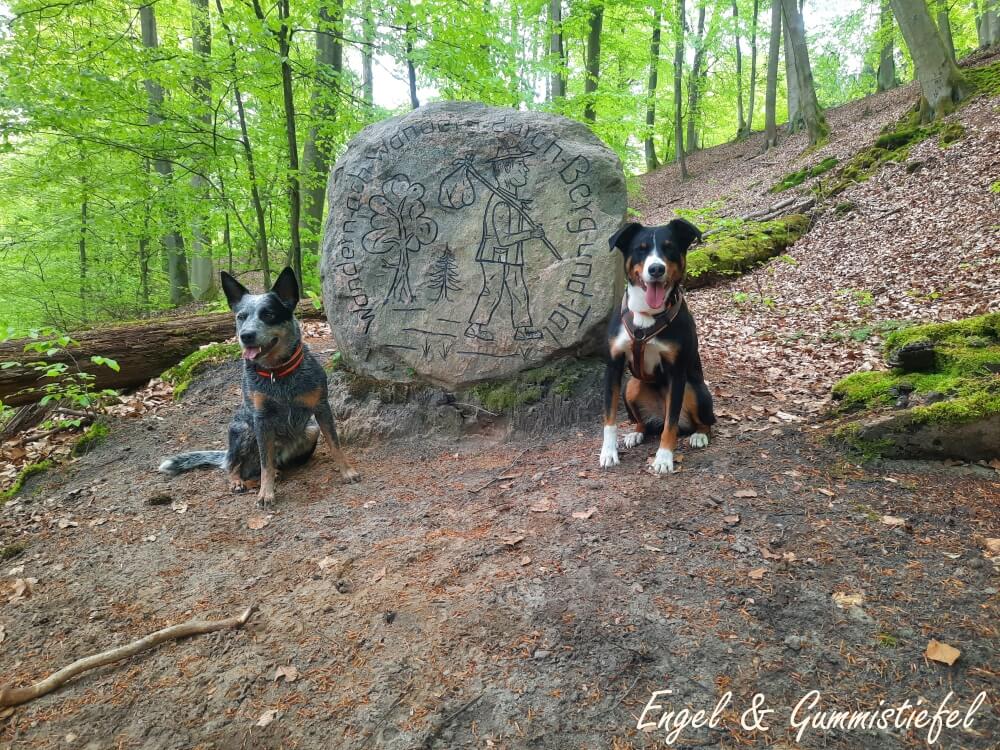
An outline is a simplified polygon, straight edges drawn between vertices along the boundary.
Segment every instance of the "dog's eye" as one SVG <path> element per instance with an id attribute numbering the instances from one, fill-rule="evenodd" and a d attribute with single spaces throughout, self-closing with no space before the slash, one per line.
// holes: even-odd
<path id="1" fill-rule="evenodd" d="M 272 321 L 274 317 L 273 313 L 270 311 L 265 309 L 260 312 L 259 315 L 260 320 L 264 322 L 268 322 L 268 323 Z"/>
<path id="2" fill-rule="evenodd" d="M 247 313 L 243 312 L 241 312 L 236 316 L 237 320 L 241 322 L 245 321 L 247 317 Z"/>

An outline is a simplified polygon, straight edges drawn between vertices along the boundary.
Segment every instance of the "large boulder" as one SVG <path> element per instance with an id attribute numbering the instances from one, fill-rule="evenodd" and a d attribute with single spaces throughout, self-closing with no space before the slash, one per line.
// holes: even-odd
<path id="1" fill-rule="evenodd" d="M 328 211 L 321 262 L 324 307 L 345 363 L 353 370 L 378 379 L 400 381 L 423 380 L 451 388 L 508 376 L 562 354 L 584 350 L 600 339 L 604 323 L 617 299 L 620 257 L 609 252 L 606 241 L 624 219 L 627 197 L 621 161 L 582 124 L 550 114 L 489 107 L 475 102 L 435 103 L 367 127 L 353 139 L 331 173 L 328 190 Z"/>

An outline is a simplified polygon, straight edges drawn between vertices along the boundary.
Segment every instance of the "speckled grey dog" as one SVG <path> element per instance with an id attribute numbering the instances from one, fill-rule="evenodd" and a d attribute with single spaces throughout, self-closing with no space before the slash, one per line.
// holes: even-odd
<path id="1" fill-rule="evenodd" d="M 249 484 L 259 482 L 259 501 L 263 507 L 273 501 L 276 470 L 305 463 L 314 451 L 321 431 L 325 438 L 337 469 L 347 481 L 356 481 L 359 476 L 340 449 L 333 414 L 329 405 L 326 373 L 302 342 L 300 329 L 293 313 L 300 297 L 294 272 L 286 266 L 269 292 L 254 295 L 228 273 L 221 272 L 221 283 L 230 307 L 236 313 L 236 329 L 245 364 L 242 380 L 243 401 L 229 425 L 228 451 L 198 451 L 184 453 L 165 459 L 158 468 L 161 472 L 174 475 L 199 467 L 221 467 L 228 472 L 233 492 L 244 492 Z"/>

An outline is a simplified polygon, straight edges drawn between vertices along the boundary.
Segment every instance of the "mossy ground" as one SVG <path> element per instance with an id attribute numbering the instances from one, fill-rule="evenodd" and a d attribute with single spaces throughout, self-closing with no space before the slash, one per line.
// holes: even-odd
<path id="1" fill-rule="evenodd" d="M 761 222 L 743 222 L 731 228 L 724 228 L 707 238 L 704 244 L 688 254 L 686 287 L 693 288 L 704 286 L 722 277 L 741 274 L 780 254 L 808 230 L 810 218 L 801 214 L 793 214 L 776 220 Z"/>
<path id="2" fill-rule="evenodd" d="M 0 505 L 2 505 L 19 493 L 28 479 L 33 476 L 41 473 L 53 467 L 55 462 L 49 460 L 45 460 L 30 465 L 24 466 L 18 474 L 13 484 L 8 488 L 0 493 Z"/>
<path id="3" fill-rule="evenodd" d="M 469 392 L 485 409 L 495 413 L 510 413 L 518 408 L 536 403 L 549 393 L 553 393 L 568 397 L 574 394 L 577 387 L 590 372 L 594 371 L 598 364 L 596 360 L 582 359 L 565 359 L 542 367 L 524 371 L 509 380 L 482 383 L 471 388 Z"/>
<path id="4" fill-rule="evenodd" d="M 888 357 L 907 344 L 930 342 L 935 345 L 935 366 L 932 371 L 911 373 L 898 370 L 855 373 L 838 382 L 833 389 L 833 395 L 838 400 L 842 411 L 877 408 L 893 403 L 900 388 L 911 391 L 916 398 L 935 392 L 945 396 L 944 400 L 914 407 L 910 413 L 914 423 L 949 422 L 967 422 L 1000 413 L 1000 312 L 951 323 L 921 325 L 904 328 L 887 335 L 885 350 Z"/>
<path id="5" fill-rule="evenodd" d="M 827 157 L 818 163 L 810 167 L 805 167 L 789 174 L 785 176 L 778 182 L 770 188 L 769 192 L 774 193 L 782 192 L 799 185 L 809 179 L 820 175 L 834 168 L 840 161 L 835 157 Z"/>
<path id="6" fill-rule="evenodd" d="M 1000 95 L 1000 61 L 990 65 L 962 70 L 963 75 L 972 86 L 975 93 L 991 96 Z"/>
<path id="7" fill-rule="evenodd" d="M 240 352 L 240 346 L 236 343 L 216 343 L 201 348 L 189 355 L 179 363 L 163 372 L 161 378 L 174 387 L 174 398 L 179 400 L 190 385 L 193 375 L 201 368 L 235 358 Z"/>
<path id="8" fill-rule="evenodd" d="M 16 542 L 0 547 L 0 562 L 5 562 L 21 555 L 29 546 L 23 542 Z"/>
<path id="9" fill-rule="evenodd" d="M 87 453 L 103 441 L 110 433 L 110 428 L 105 422 L 97 421 L 87 428 L 74 445 L 72 451 L 72 456 L 81 456 Z"/>

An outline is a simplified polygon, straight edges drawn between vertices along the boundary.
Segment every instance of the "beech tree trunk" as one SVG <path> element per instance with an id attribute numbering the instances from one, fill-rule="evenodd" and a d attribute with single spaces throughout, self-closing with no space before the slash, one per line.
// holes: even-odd
<path id="1" fill-rule="evenodd" d="M 191 187 L 199 200 L 192 226 L 191 289 L 194 299 L 203 300 L 212 298 L 216 290 L 208 212 L 201 207 L 208 207 L 208 187 L 205 177 L 196 173 L 191 176 Z M 191 0 L 192 34 L 192 47 L 200 67 L 192 82 L 193 93 L 198 103 L 199 112 L 198 116 L 207 134 L 212 132 L 212 90 L 208 67 L 211 56 L 211 29 L 208 0 Z"/>
<path id="2" fill-rule="evenodd" d="M 789 24 L 785 22 L 782 29 L 786 74 L 786 99 L 788 115 L 788 133 L 796 133 L 804 127 L 804 121 L 801 111 L 800 104 L 799 83 L 794 54 L 792 48 L 789 30 Z"/>
<path id="3" fill-rule="evenodd" d="M 785 21 L 787 25 L 794 59 L 798 93 L 799 107 L 809 138 L 810 145 L 814 145 L 825 139 L 829 131 L 817 98 L 807 47 L 802 17 L 795 0 L 781 0 Z"/>
<path id="4" fill-rule="evenodd" d="M 189 286 L 187 262 L 183 238 L 177 229 L 171 228 L 162 236 L 161 241 L 164 251 L 169 282 L 170 303 L 176 306 L 185 304 L 192 299 Z M 154 130 L 163 120 L 161 113 L 164 95 L 163 90 L 159 83 L 152 79 L 145 79 L 144 84 L 147 95 L 149 109 L 146 122 Z M 144 5 L 139 8 L 140 26 L 143 46 L 150 51 L 156 50 L 158 46 L 157 24 L 153 5 Z M 173 180 L 172 162 L 156 154 L 153 160 L 154 168 L 168 188 Z M 174 222 L 173 211 L 168 211 L 169 221 Z"/>
<path id="5" fill-rule="evenodd" d="M 604 9 L 602 4 L 597 4 L 592 8 L 590 17 L 586 51 L 584 92 L 585 96 L 584 120 L 593 123 L 596 118 L 595 100 L 599 82 L 600 73 L 601 39 Z"/>
<path id="6" fill-rule="evenodd" d="M 922 120 L 927 121 L 944 115 L 954 110 L 956 103 L 968 95 L 971 89 L 949 54 L 941 37 L 930 16 L 925 0 L 890 0 L 892 9 L 905 41 L 913 59 L 922 94 L 920 108 Z"/>
<path id="7" fill-rule="evenodd" d="M 733 0 L 732 6 L 734 26 L 736 67 L 737 91 L 737 117 L 738 121 L 737 134 L 738 138 L 746 131 L 746 126 L 744 112 L 743 89 L 742 58 L 740 39 L 739 20 L 737 0 Z"/>
<path id="8" fill-rule="evenodd" d="M 947 0 L 935 0 L 936 20 L 939 32 L 952 60 L 956 62 L 956 56 L 954 42 L 951 27 Z"/>
<path id="9" fill-rule="evenodd" d="M 647 171 L 653 171 L 660 165 L 656 154 L 654 138 L 655 128 L 655 116 L 656 92 L 658 85 L 658 72 L 660 52 L 661 30 L 662 20 L 661 13 L 658 8 L 654 14 L 650 48 L 650 59 L 647 92 L 646 121 L 646 135 L 644 141 L 645 160 Z"/>
<path id="10" fill-rule="evenodd" d="M 683 93 L 682 89 L 683 77 L 685 17 L 685 0 L 676 0 L 676 16 L 674 70 L 674 131 L 676 158 L 679 164 L 681 179 L 688 179 L 683 136 Z"/>
<path id="11" fill-rule="evenodd" d="M 550 27 L 549 44 L 550 63 L 554 68 L 550 74 L 549 86 L 550 102 L 566 96 L 566 62 L 563 44 L 562 17 L 562 0 L 549 0 L 548 7 L 548 18 Z"/>
<path id="12" fill-rule="evenodd" d="M 412 24 L 408 21 L 406 25 L 405 34 L 405 48 L 409 94 L 411 109 L 415 109 L 419 108 L 420 104 L 417 93 L 416 72 L 413 56 L 414 49 L 412 39 L 413 32 L 412 28 Z"/>
<path id="13" fill-rule="evenodd" d="M 333 122 L 337 115 L 337 106 L 334 102 L 339 98 L 340 77 L 343 67 L 343 49 L 340 41 L 343 19 L 343 0 L 332 0 L 332 10 L 324 5 L 318 11 L 320 26 L 315 39 L 316 48 L 315 55 L 317 78 L 312 97 L 312 111 L 313 121 L 304 144 L 302 159 L 305 178 L 304 211 L 300 233 L 304 235 L 303 248 L 309 258 L 318 255 L 331 150 L 329 139 L 323 137 L 322 128 Z"/>
<path id="14" fill-rule="evenodd" d="M 979 41 L 979 46 L 985 48 L 1000 43 L 1000 0 L 984 0 L 982 14 L 977 20 L 977 29 Z"/>
<path id="15" fill-rule="evenodd" d="M 751 34 L 751 70 L 748 107 L 745 135 L 749 136 L 752 131 L 752 126 L 755 109 L 755 99 L 757 76 L 757 36 L 759 5 L 759 0 L 754 0 L 753 7 Z"/>
<path id="16" fill-rule="evenodd" d="M 278 9 L 280 24 L 277 36 L 279 49 L 285 123 L 289 168 L 288 185 L 290 242 L 291 264 L 300 288 L 303 289 L 301 240 L 299 232 L 301 217 L 301 188 L 292 77 L 290 58 L 291 30 L 289 23 L 290 13 L 290 0 L 278 0 Z M 255 8 L 259 6 L 255 0 Z"/>
<path id="17" fill-rule="evenodd" d="M 688 109 L 687 132 L 687 150 L 690 154 L 699 149 L 699 143 L 697 127 L 700 119 L 698 115 L 700 94 L 702 86 L 702 67 L 704 59 L 704 32 L 706 8 L 704 0 L 700 3 L 695 44 L 695 53 L 688 82 Z"/>
<path id="18" fill-rule="evenodd" d="M 373 105 L 373 63 L 375 39 L 375 26 L 372 8 L 371 0 L 365 0 L 363 5 L 362 28 L 363 37 L 362 54 L 362 96 L 366 106 L 370 109 Z"/>
<path id="19" fill-rule="evenodd" d="M 782 14 L 780 0 L 772 0 L 769 51 L 765 103 L 765 118 L 766 144 L 768 148 L 777 146 L 778 142 L 777 134 L 776 115 L 778 63 L 782 37 Z"/>
<path id="20" fill-rule="evenodd" d="M 889 5 L 889 0 L 881 0 L 880 9 L 879 37 L 881 43 L 880 52 L 880 60 L 877 75 L 877 91 L 887 91 L 898 85 L 895 72 L 894 49 L 893 36 L 894 36 L 892 15 Z"/>

